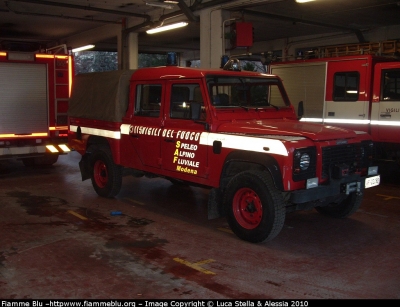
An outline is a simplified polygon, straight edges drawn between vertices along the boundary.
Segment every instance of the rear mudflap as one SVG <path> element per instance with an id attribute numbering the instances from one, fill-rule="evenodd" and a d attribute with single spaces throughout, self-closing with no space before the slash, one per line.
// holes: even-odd
<path id="1" fill-rule="evenodd" d="M 79 166 L 81 174 L 82 180 L 83 181 L 91 178 L 90 163 L 89 155 L 87 154 L 84 154 L 79 162 Z"/>

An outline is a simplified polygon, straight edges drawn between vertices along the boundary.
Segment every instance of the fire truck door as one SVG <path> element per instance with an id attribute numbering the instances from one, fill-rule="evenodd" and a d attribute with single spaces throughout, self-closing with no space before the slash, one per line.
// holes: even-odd
<path id="1" fill-rule="evenodd" d="M 400 63 L 381 63 L 376 65 L 376 71 L 374 83 L 373 98 L 371 120 L 371 128 L 374 139 L 381 141 L 400 143 Z"/>
<path id="2" fill-rule="evenodd" d="M 179 173 L 184 180 L 186 176 L 205 177 L 207 172 L 207 146 L 200 144 L 200 137 L 202 133 L 206 131 L 206 111 L 204 107 L 205 98 L 203 95 L 202 85 L 198 80 L 176 80 L 168 82 L 166 96 L 165 121 L 161 141 L 162 162 L 164 170 L 173 171 Z M 197 120 L 191 119 L 191 109 L 196 107 L 200 112 L 200 116 Z"/>
<path id="3" fill-rule="evenodd" d="M 327 77 L 324 119 L 324 123 L 350 127 L 359 130 L 363 130 L 367 131 L 369 120 L 368 85 L 370 81 L 368 73 L 370 69 L 368 63 L 368 59 L 359 59 L 355 60 L 344 60 L 328 62 Z"/>
<path id="4" fill-rule="evenodd" d="M 163 87 L 163 82 L 136 82 L 131 84 L 132 93 L 131 98 L 134 102 L 133 116 L 129 118 L 129 133 L 123 134 L 123 147 L 122 158 L 128 166 L 140 168 L 140 164 L 145 166 L 161 168 L 160 159 L 161 152 L 160 147 L 160 138 L 162 127 L 162 111 L 163 105 L 162 103 L 164 94 Z M 134 160 L 138 157 L 139 161 Z"/>

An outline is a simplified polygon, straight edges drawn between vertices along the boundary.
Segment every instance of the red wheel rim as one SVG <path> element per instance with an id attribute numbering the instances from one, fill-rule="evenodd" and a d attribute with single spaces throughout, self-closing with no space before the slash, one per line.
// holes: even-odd
<path id="1" fill-rule="evenodd" d="M 103 188 L 105 187 L 108 181 L 108 173 L 107 168 L 104 162 L 100 160 L 97 160 L 94 165 L 94 176 L 95 182 L 98 187 Z"/>
<path id="2" fill-rule="evenodd" d="M 235 194 L 233 200 L 233 212 L 236 220 L 240 226 L 246 229 L 253 229 L 257 227 L 261 223 L 262 217 L 262 204 L 257 194 L 252 189 L 248 188 L 240 188 Z"/>

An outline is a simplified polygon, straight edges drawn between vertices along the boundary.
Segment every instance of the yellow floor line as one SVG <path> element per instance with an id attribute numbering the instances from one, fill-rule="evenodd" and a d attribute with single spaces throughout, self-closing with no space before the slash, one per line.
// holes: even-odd
<path id="1" fill-rule="evenodd" d="M 223 228 L 221 227 L 216 229 L 218 229 L 218 230 L 229 233 L 233 234 L 232 230 L 227 228 Z"/>
<path id="2" fill-rule="evenodd" d="M 215 275 L 217 274 L 213 272 L 205 269 L 201 267 L 201 265 L 210 263 L 216 261 L 212 259 L 203 260 L 195 263 L 194 263 L 178 258 L 173 258 L 173 260 L 177 262 L 185 265 L 196 270 L 201 272 L 205 274 L 211 275 Z"/>
<path id="3" fill-rule="evenodd" d="M 390 196 L 389 195 L 375 194 L 378 196 L 384 197 L 384 200 L 399 199 L 400 199 L 400 197 Z"/>
<path id="4" fill-rule="evenodd" d="M 126 200 L 142 206 L 146 205 L 144 204 L 146 203 L 141 202 L 128 198 L 122 198 Z"/>
<path id="5" fill-rule="evenodd" d="M 71 210 L 68 210 L 67 212 L 83 220 L 87 220 L 87 218 Z"/>

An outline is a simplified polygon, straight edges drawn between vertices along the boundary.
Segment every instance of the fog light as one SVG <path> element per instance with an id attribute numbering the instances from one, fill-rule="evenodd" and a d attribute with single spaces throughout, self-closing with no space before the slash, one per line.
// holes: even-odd
<path id="1" fill-rule="evenodd" d="M 369 177 L 371 175 L 377 175 L 378 173 L 378 166 L 371 166 L 373 167 L 369 167 L 368 169 L 368 173 Z"/>
<path id="2" fill-rule="evenodd" d="M 307 179 L 306 185 L 306 189 L 308 189 L 318 187 L 318 178 L 316 177 L 314 178 Z"/>

